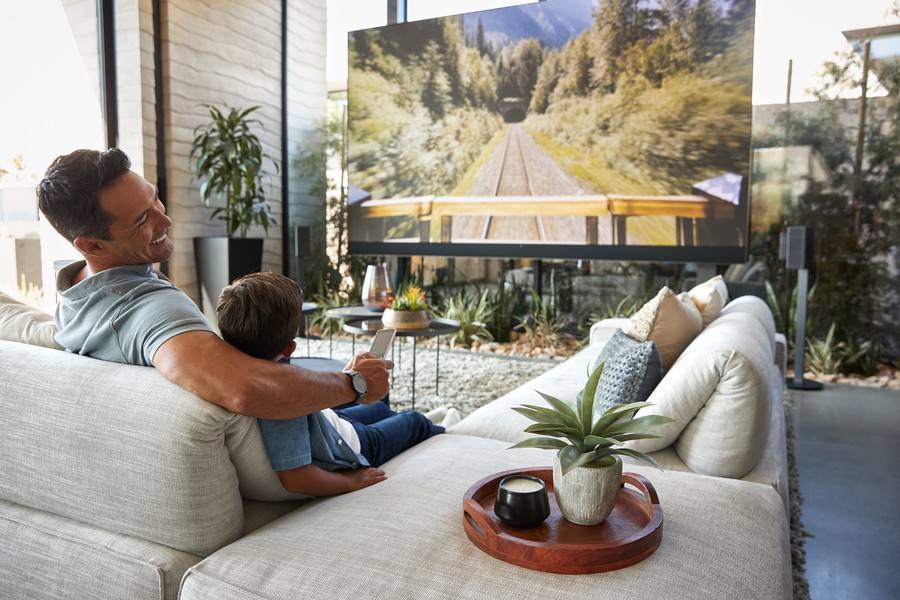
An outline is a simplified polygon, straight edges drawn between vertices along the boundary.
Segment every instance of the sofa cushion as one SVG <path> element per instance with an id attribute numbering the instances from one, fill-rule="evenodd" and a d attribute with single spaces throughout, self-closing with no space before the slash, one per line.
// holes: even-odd
<path id="1" fill-rule="evenodd" d="M 673 444 L 679 456 L 692 471 L 724 477 L 742 477 L 759 462 L 767 443 L 772 396 L 771 378 L 773 358 L 767 334 L 753 315 L 738 312 L 721 316 L 708 326 L 679 358 L 648 400 L 655 405 L 641 410 L 637 415 L 662 414 L 676 420 L 657 431 L 659 438 L 629 442 L 628 447 L 645 452 L 655 452 Z"/>
<path id="2" fill-rule="evenodd" d="M 717 318 L 722 309 L 728 302 L 729 297 L 727 288 L 724 279 L 720 274 L 698 285 L 689 290 L 688 294 L 699 310 L 702 318 L 702 326 L 705 327 L 710 323 Z"/>
<path id="3" fill-rule="evenodd" d="M 0 548 L 0 598 L 120 598 L 132 600 L 177 600 L 179 583 L 187 568 L 199 561 L 201 557 L 138 538 L 113 532 L 47 512 L 30 509 L 20 505 L 0 500 Z"/>
<path id="4" fill-rule="evenodd" d="M 591 364 L 590 372 L 594 371 L 601 362 L 606 362 L 595 394 L 595 410 L 604 411 L 618 404 L 645 401 L 650 395 L 662 378 L 663 372 L 661 358 L 654 342 L 650 341 L 641 343 L 633 340 L 619 329 L 604 347 L 598 356 Z"/>
<path id="5" fill-rule="evenodd" d="M 645 304 L 622 328 L 627 335 L 638 342 L 654 341 L 662 359 L 663 368 L 667 371 L 690 342 L 698 335 L 702 328 L 702 320 L 698 309 L 686 294 L 675 295 L 669 287 L 663 287 L 654 298 Z"/>
<path id="6" fill-rule="evenodd" d="M 53 317 L 47 314 L 21 302 L 10 296 L 0 292 L 0 340 L 16 342 L 58 349 L 62 349 L 61 345 L 57 343 L 54 337 L 57 331 Z"/>
<path id="7" fill-rule="evenodd" d="M 774 357 L 776 350 L 776 326 L 774 318 L 768 304 L 763 300 L 755 296 L 741 296 L 728 303 L 719 314 L 724 315 L 740 313 L 745 313 L 754 317 L 762 327 L 768 337 Z"/>
<path id="8" fill-rule="evenodd" d="M 181 600 L 212 600 L 314 598 L 539 598 L 550 600 L 599 597 L 610 600 L 637 598 L 691 598 L 695 600 L 731 598 L 787 599 L 791 597 L 790 558 L 785 514 L 779 496 L 769 487 L 745 482 L 715 479 L 687 473 L 666 473 L 644 466 L 628 467 L 648 478 L 658 492 L 665 518 L 662 542 L 653 554 L 631 567 L 602 573 L 575 576 L 541 572 L 509 564 L 483 552 L 468 539 L 463 528 L 463 496 L 470 486 L 493 473 L 515 468 L 551 465 L 552 451 L 508 450 L 505 442 L 454 435 L 442 435 L 430 439 L 383 465 L 389 477 L 385 481 L 350 494 L 314 501 L 227 547 L 189 569 L 181 585 Z"/>
<path id="9" fill-rule="evenodd" d="M 0 441 L 0 497 L 21 505 L 57 514 L 113 532 L 138 537 L 203 557 L 239 537 L 244 533 L 243 511 L 236 467 L 242 464 L 227 452 L 234 439 L 253 434 L 256 420 L 236 415 L 202 400 L 169 381 L 152 368 L 117 364 L 39 347 L 0 341 L 0 413 L 5 426 Z"/>
<path id="10" fill-rule="evenodd" d="M 572 403 L 584 386 L 589 374 L 589 367 L 603 348 L 591 345 L 565 361 L 497 399 L 478 408 L 456 425 L 449 429 L 448 433 L 483 437 L 515 443 L 534 436 L 524 432 L 525 428 L 534 423 L 526 417 L 512 410 L 512 408 L 524 404 L 547 405 L 536 389 Z"/>

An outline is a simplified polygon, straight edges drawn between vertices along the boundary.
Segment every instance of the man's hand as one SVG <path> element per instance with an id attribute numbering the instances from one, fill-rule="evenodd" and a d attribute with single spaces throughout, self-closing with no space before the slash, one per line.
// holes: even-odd
<path id="1" fill-rule="evenodd" d="M 358 371 L 366 380 L 368 392 L 363 400 L 363 404 L 368 404 L 379 401 L 388 395 L 389 389 L 389 371 L 395 365 L 392 361 L 379 358 L 368 352 L 364 352 L 353 357 L 344 369 Z"/>

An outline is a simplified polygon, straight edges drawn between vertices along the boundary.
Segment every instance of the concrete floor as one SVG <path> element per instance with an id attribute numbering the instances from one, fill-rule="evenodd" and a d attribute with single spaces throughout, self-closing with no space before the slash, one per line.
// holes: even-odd
<path id="1" fill-rule="evenodd" d="M 900 597 L 900 527 L 897 508 L 900 503 L 900 391 L 827 384 L 824 390 L 815 392 L 791 390 L 794 406 L 795 452 L 802 502 L 802 523 L 811 536 L 806 539 L 806 571 L 812 600 L 892 600 Z"/>

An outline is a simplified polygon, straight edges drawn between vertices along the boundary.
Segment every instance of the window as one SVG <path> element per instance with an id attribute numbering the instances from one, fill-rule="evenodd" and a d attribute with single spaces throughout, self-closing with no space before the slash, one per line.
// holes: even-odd
<path id="1" fill-rule="evenodd" d="M 0 197 L 0 290 L 52 311 L 55 296 L 42 290 L 53 289 L 53 261 L 77 258 L 75 250 L 44 221 L 39 221 L 34 199 L 34 188 L 55 156 L 80 148 L 105 148 L 101 100 L 97 0 L 33 0 L 28 2 L 7 3 L 0 21 L 0 55 L 5 57 L 0 72 L 4 91 L 0 98 Z"/>

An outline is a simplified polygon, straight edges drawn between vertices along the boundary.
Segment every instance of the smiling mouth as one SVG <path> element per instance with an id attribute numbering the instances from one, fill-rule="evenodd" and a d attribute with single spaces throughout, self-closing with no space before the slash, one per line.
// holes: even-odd
<path id="1" fill-rule="evenodd" d="M 151 241 L 150 244 L 152 246 L 157 246 L 163 243 L 167 238 L 167 233 L 163 233 L 160 237 L 156 239 Z"/>

